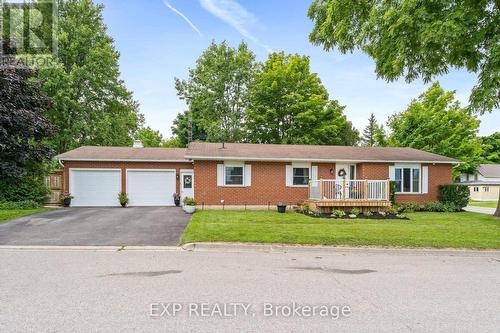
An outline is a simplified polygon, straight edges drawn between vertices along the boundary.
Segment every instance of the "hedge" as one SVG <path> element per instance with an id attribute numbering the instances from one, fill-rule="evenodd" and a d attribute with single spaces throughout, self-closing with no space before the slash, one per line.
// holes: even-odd
<path id="1" fill-rule="evenodd" d="M 452 184 L 448 185 L 440 185 L 438 188 L 438 200 L 443 203 L 452 204 L 461 209 L 467 205 L 469 200 L 470 192 L 468 186 L 459 184 Z"/>

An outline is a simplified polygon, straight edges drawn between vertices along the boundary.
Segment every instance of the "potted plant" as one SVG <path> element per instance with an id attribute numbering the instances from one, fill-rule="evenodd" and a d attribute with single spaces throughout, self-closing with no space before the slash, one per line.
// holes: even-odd
<path id="1" fill-rule="evenodd" d="M 180 206 L 180 194 L 178 193 L 174 193 L 173 196 L 175 205 L 178 206 Z"/>
<path id="2" fill-rule="evenodd" d="M 120 192 L 118 196 L 118 199 L 122 207 L 125 208 L 127 206 L 128 202 L 128 197 L 127 193 L 123 192 Z"/>
<path id="3" fill-rule="evenodd" d="M 286 211 L 286 205 L 280 202 L 279 204 L 278 202 L 277 209 L 280 214 L 281 213 L 285 213 Z"/>
<path id="4" fill-rule="evenodd" d="M 74 198 L 70 193 L 65 192 L 62 197 L 63 206 L 66 207 L 70 207 L 71 203 L 71 199 Z"/>
<path id="5" fill-rule="evenodd" d="M 183 200 L 184 205 L 183 208 L 185 212 L 191 214 L 195 212 L 196 202 L 194 198 L 186 197 Z"/>

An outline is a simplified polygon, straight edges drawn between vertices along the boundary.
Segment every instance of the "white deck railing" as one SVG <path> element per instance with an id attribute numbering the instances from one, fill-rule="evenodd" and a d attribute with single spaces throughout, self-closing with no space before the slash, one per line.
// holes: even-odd
<path id="1" fill-rule="evenodd" d="M 322 179 L 320 180 L 311 180 L 309 183 L 309 198 L 315 200 L 340 201 L 366 201 L 370 200 L 389 201 L 389 180 L 346 180 L 342 179 L 328 180 Z"/>

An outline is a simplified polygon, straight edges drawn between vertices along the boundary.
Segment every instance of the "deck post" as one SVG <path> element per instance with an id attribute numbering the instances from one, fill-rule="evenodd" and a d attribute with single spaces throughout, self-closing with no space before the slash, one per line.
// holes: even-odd
<path id="1" fill-rule="evenodd" d="M 346 198 L 346 180 L 344 175 L 343 179 L 342 192 L 342 200 L 345 200 Z"/>
<path id="2" fill-rule="evenodd" d="M 390 199 L 390 180 L 386 180 L 386 195 L 385 200 L 386 200 Z"/>
<path id="3" fill-rule="evenodd" d="M 323 192 L 323 180 L 324 179 L 320 178 L 319 187 L 319 198 L 321 201 L 324 197 Z"/>
<path id="4" fill-rule="evenodd" d="M 368 184 L 367 180 L 364 180 L 364 200 L 368 200 Z"/>

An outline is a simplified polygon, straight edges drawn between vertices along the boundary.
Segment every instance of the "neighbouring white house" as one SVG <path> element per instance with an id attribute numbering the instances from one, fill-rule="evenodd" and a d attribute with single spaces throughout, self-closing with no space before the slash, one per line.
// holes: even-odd
<path id="1" fill-rule="evenodd" d="M 480 201 L 496 201 L 499 199 L 500 183 L 500 164 L 482 164 L 477 167 L 477 172 L 473 174 L 463 174 L 460 178 L 460 183 L 469 186 L 470 192 L 470 199 Z"/>

